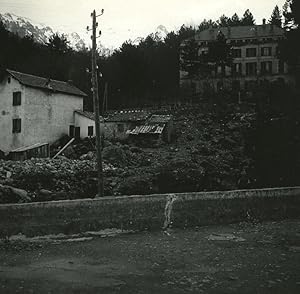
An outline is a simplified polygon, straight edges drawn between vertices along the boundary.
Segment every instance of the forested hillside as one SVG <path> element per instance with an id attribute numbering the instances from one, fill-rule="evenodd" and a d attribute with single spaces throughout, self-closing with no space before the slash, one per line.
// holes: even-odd
<path id="1" fill-rule="evenodd" d="M 145 38 L 141 38 L 139 44 L 129 41 L 125 41 L 122 46 L 110 54 L 99 50 L 99 67 L 102 74 L 100 80 L 100 94 L 102 98 L 105 82 L 108 87 L 108 109 L 136 106 L 140 107 L 149 104 L 155 104 L 165 102 L 173 102 L 175 98 L 179 96 L 179 47 L 182 40 L 192 36 L 198 31 L 217 26 L 251 25 L 255 23 L 254 17 L 250 11 L 246 10 L 243 16 L 239 17 L 236 13 L 231 17 L 223 15 L 216 21 L 210 20 L 205 20 L 196 27 L 182 25 L 177 32 L 169 32 L 163 40 L 158 34 L 151 34 Z M 71 48 L 68 40 L 65 35 L 56 33 L 51 36 L 46 44 L 39 43 L 31 36 L 20 37 L 16 34 L 8 31 L 4 24 L 0 22 L 0 66 L 2 71 L 6 68 L 61 80 L 72 80 L 77 87 L 90 94 L 90 77 L 86 69 L 90 67 L 90 49 L 75 51 Z M 85 108 L 91 111 L 92 105 L 91 98 L 85 100 Z M 278 15 L 272 13 L 271 23 L 278 21 Z"/>

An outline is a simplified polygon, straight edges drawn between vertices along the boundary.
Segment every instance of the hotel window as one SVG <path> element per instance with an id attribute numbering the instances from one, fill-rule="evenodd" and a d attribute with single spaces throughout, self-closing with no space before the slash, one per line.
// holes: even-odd
<path id="1" fill-rule="evenodd" d="M 256 57 L 257 53 L 256 52 L 256 48 L 247 48 L 246 51 L 246 57 Z"/>
<path id="2" fill-rule="evenodd" d="M 272 54 L 272 47 L 262 47 L 261 50 L 261 56 L 271 56 Z"/>
<path id="3" fill-rule="evenodd" d="M 250 63 L 246 63 L 246 75 L 256 75 L 257 73 L 257 64 L 256 62 L 252 62 Z"/>
<path id="4" fill-rule="evenodd" d="M 232 81 L 232 90 L 235 91 L 239 91 L 240 89 L 240 81 L 236 80 Z"/>
<path id="5" fill-rule="evenodd" d="M 257 89 L 257 81 L 253 80 L 251 81 L 245 81 L 245 90 L 247 91 L 251 91 L 255 90 L 256 87 Z"/>
<path id="6" fill-rule="evenodd" d="M 241 56 L 241 49 L 232 49 L 232 57 L 235 58 L 240 58 Z"/>
<path id="7" fill-rule="evenodd" d="M 284 73 L 284 62 L 281 60 L 279 60 L 278 67 L 278 73 Z"/>
<path id="8" fill-rule="evenodd" d="M 13 119 L 12 124 L 13 122 L 12 127 L 12 132 L 15 133 L 21 133 L 21 119 L 17 118 L 19 119 Z"/>
<path id="9" fill-rule="evenodd" d="M 268 62 L 261 62 L 261 73 L 264 74 L 268 74 L 272 73 L 272 62 L 270 61 L 266 61 Z"/>
<path id="10" fill-rule="evenodd" d="M 240 75 L 242 72 L 242 64 L 240 63 L 234 63 L 232 66 L 232 74 L 235 75 Z"/>
<path id="11" fill-rule="evenodd" d="M 21 92 L 19 91 L 15 92 L 13 92 L 13 106 L 17 106 L 21 105 Z"/>

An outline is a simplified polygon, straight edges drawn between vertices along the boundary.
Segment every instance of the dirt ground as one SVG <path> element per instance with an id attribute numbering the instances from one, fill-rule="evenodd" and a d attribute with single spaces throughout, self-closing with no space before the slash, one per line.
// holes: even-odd
<path id="1" fill-rule="evenodd" d="M 0 243 L 0 293 L 146 293 L 279 293 L 295 294 L 300 292 L 300 220 L 289 220 L 280 222 L 271 222 L 259 224 L 243 223 L 231 225 L 202 227 L 188 230 L 175 230 L 167 232 L 149 232 L 125 234 L 104 238 L 97 237 L 77 240 L 87 240 L 75 243 L 76 239 L 66 239 L 60 242 L 52 240 L 37 242 L 30 241 L 22 242 Z"/>

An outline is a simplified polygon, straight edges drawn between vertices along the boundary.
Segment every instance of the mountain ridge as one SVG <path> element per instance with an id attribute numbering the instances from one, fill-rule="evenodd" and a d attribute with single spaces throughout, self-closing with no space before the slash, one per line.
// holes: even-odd
<path id="1" fill-rule="evenodd" d="M 29 18 L 21 16 L 11 13 L 7 13 L 1 14 L 0 12 L 0 21 L 2 21 L 8 31 L 18 34 L 21 37 L 29 36 L 33 36 L 34 40 L 42 44 L 47 44 L 51 36 L 56 33 L 51 27 L 41 23 L 37 23 Z M 78 33 L 72 32 L 73 33 L 64 34 L 70 43 L 70 47 L 75 50 L 81 50 L 87 47 L 86 46 L 85 41 L 80 37 Z"/>

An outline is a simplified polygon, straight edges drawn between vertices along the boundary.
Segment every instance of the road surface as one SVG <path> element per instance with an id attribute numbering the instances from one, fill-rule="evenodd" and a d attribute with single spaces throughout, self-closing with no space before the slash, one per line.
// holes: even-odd
<path id="1" fill-rule="evenodd" d="M 162 293 L 219 293 L 254 293 L 287 294 L 300 293 L 300 220 L 289 220 L 280 222 L 269 222 L 257 224 L 243 223 L 231 225 L 203 227 L 185 230 L 175 230 L 167 232 L 148 232 L 125 234 L 105 238 L 97 237 L 73 240 L 51 241 L 20 241 L 2 242 L 0 246 L 0 293 L 106 293 Z"/>

